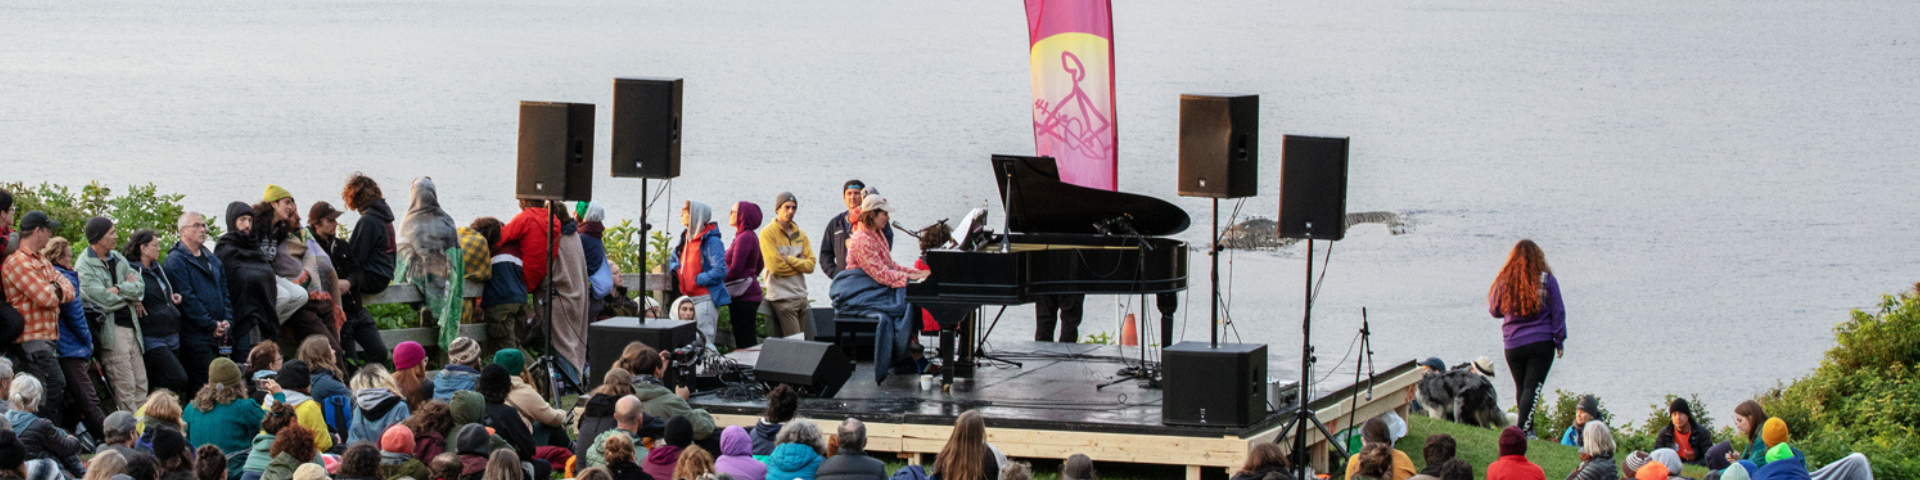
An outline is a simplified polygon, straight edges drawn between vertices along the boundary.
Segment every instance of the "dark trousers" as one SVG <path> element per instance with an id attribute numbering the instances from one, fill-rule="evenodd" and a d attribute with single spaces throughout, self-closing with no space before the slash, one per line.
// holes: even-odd
<path id="1" fill-rule="evenodd" d="M 1535 432 L 1532 417 L 1533 409 L 1541 394 L 1541 389 L 1553 363 L 1555 352 L 1554 342 L 1547 340 L 1528 344 L 1505 351 L 1511 375 L 1516 384 L 1516 395 L 1518 402 L 1519 427 L 1530 434 Z"/>
<path id="2" fill-rule="evenodd" d="M 757 332 L 758 328 L 757 311 L 761 302 L 733 299 L 728 307 L 735 349 L 744 349 L 758 344 Z"/>
<path id="3" fill-rule="evenodd" d="M 334 328 L 331 305 L 326 302 L 315 300 L 311 300 L 278 327 L 280 331 L 279 342 L 283 356 L 298 351 L 299 346 L 310 336 L 319 335 L 327 339 L 332 349 L 337 353 L 341 351 L 338 333 Z"/>
<path id="4" fill-rule="evenodd" d="M 104 440 L 102 425 L 105 415 L 100 407 L 98 395 L 92 378 L 92 371 L 87 358 L 60 358 L 58 361 L 70 393 L 75 401 L 76 413 L 81 417 L 77 420 L 84 424 L 88 432 L 97 440 Z M 70 418 L 61 424 L 71 424 L 75 421 Z"/>
<path id="5" fill-rule="evenodd" d="M 66 376 L 59 364 L 52 340 L 31 340 L 20 344 L 23 362 L 16 366 L 17 371 L 32 374 L 43 383 L 44 397 L 41 408 L 37 413 L 43 418 L 60 419 L 61 408 L 67 388 Z"/>
<path id="6" fill-rule="evenodd" d="M 270 341 L 277 337 L 277 332 L 270 333 L 258 328 L 257 321 L 241 318 L 232 320 L 227 334 L 232 338 L 232 354 L 230 358 L 237 363 L 246 363 L 253 347 L 260 341 Z"/>
<path id="7" fill-rule="evenodd" d="M 378 329 L 370 314 L 363 309 L 356 314 L 349 314 L 349 318 L 340 332 L 340 342 L 346 359 L 359 359 L 368 364 L 387 364 L 389 360 L 388 348 L 379 334 Z"/>
<path id="8" fill-rule="evenodd" d="M 187 378 L 185 387 L 179 394 L 183 396 L 195 394 L 207 383 L 210 363 L 218 356 L 218 347 L 211 345 L 183 345 L 175 352 Z"/>
<path id="9" fill-rule="evenodd" d="M 149 391 L 162 388 L 170 390 L 179 395 L 186 395 L 185 386 L 188 382 L 186 373 L 175 351 L 170 348 L 158 347 L 144 349 L 143 357 L 147 371 L 148 387 Z"/>
<path id="10" fill-rule="evenodd" d="M 1052 296 L 1040 296 L 1036 301 L 1036 321 L 1035 340 L 1042 342 L 1056 341 L 1054 335 L 1056 322 L 1059 328 L 1058 342 L 1067 343 L 1076 343 L 1078 338 L 1078 327 L 1082 320 L 1085 295 L 1054 295 Z"/>

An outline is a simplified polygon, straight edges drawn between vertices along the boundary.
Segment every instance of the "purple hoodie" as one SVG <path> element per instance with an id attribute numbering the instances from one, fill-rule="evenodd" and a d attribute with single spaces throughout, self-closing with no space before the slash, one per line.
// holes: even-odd
<path id="1" fill-rule="evenodd" d="M 715 460 L 715 471 L 733 476 L 737 480 L 764 480 L 767 470 L 766 465 L 752 456 L 752 443 L 747 431 L 737 425 L 724 428 L 721 438 L 721 456 Z"/>
<path id="2" fill-rule="evenodd" d="M 1532 315 L 1520 316 L 1505 316 L 1496 308 L 1490 305 L 1490 314 L 1494 317 L 1503 319 L 1503 330 L 1504 348 L 1509 350 L 1541 341 L 1551 341 L 1556 349 L 1563 348 L 1566 336 L 1565 311 L 1556 279 L 1552 274 L 1546 274 L 1542 286 L 1544 292 L 1541 298 L 1541 309 Z"/>
<path id="3" fill-rule="evenodd" d="M 761 226 L 762 216 L 760 209 L 755 203 L 741 201 L 736 204 L 739 225 L 735 237 L 726 253 L 727 274 L 725 278 L 729 285 L 743 279 L 748 283 L 744 292 L 732 295 L 733 299 L 755 302 L 762 302 L 762 292 L 757 279 L 764 267 L 757 229 Z"/>

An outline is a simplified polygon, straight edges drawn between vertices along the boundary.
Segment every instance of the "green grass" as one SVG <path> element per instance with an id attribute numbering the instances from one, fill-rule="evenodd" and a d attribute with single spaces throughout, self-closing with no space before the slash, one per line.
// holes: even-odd
<path id="1" fill-rule="evenodd" d="M 1444 433 L 1453 437 L 1457 445 L 1456 455 L 1474 467 L 1476 478 L 1484 479 L 1487 466 L 1498 458 L 1498 448 L 1499 430 L 1480 428 L 1445 421 L 1421 415 L 1413 415 L 1408 418 L 1408 435 L 1396 444 L 1396 449 L 1407 453 L 1420 468 L 1425 467 L 1422 450 L 1426 438 L 1431 435 Z M 1541 466 L 1548 479 L 1564 478 L 1580 464 L 1578 448 L 1558 444 L 1557 440 L 1540 439 L 1529 443 L 1527 455 L 1528 459 Z M 1704 467 L 1690 465 L 1685 468 L 1681 475 L 1690 478 L 1702 478 L 1707 472 Z M 1627 452 L 1620 452 L 1615 459 L 1624 457 Z"/>

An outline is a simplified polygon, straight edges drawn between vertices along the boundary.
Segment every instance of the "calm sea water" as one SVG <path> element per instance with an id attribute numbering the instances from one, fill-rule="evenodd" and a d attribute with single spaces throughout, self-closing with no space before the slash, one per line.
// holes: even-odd
<path id="1" fill-rule="evenodd" d="M 1547 388 L 1597 393 L 1633 417 L 1664 393 L 1698 392 L 1721 419 L 1737 400 L 1813 370 L 1847 312 L 1920 281 L 1920 196 L 1914 162 L 1920 141 L 1920 4 L 1901 1 L 1357 1 L 1115 2 L 1122 189 L 1175 200 L 1205 225 L 1208 204 L 1174 196 L 1177 93 L 1261 93 L 1266 148 L 1261 195 L 1242 204 L 1241 217 L 1277 211 L 1278 133 L 1332 134 L 1353 137 L 1349 209 L 1399 211 L 1417 222 L 1406 235 L 1362 225 L 1335 246 L 1313 334 L 1333 383 L 1351 374 L 1351 362 L 1332 372 L 1368 309 L 1380 366 L 1432 355 L 1455 364 L 1486 354 L 1502 364 L 1498 322 L 1485 314 L 1484 288 L 1514 240 L 1531 237 L 1543 244 L 1565 292 L 1572 336 Z M 158 184 L 206 212 L 258 194 L 268 181 L 287 186 L 302 203 L 334 199 L 347 173 L 361 170 L 383 181 L 398 210 L 410 178 L 430 174 L 455 217 L 510 216 L 517 100 L 598 102 L 604 162 L 612 76 L 685 77 L 685 172 L 668 195 L 720 205 L 793 191 L 802 201 L 800 220 L 815 235 L 838 207 L 839 183 L 860 177 L 891 196 L 905 225 L 955 217 L 993 198 L 987 155 L 1031 152 L 1026 41 L 1020 2 L 572 2 L 442 1 L 11 2 L 0 6 L 0 173 L 6 180 Z M 1276 371 L 1297 363 L 1303 250 L 1236 252 L 1227 263 L 1233 320 L 1227 338 L 1271 344 Z M 1205 340 L 1205 257 L 1197 254 L 1179 339 Z M 639 181 L 601 178 L 596 194 L 618 218 L 638 217 Z M 1089 300 L 1087 331 L 1115 331 L 1116 298 Z M 1031 338 L 1030 310 L 1016 308 L 993 338 Z M 1182 236 L 1203 244 L 1204 226 Z"/>

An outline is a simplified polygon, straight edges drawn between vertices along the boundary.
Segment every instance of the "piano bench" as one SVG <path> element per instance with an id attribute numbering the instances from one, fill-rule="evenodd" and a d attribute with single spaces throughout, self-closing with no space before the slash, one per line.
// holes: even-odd
<path id="1" fill-rule="evenodd" d="M 833 342 L 840 347 L 848 358 L 857 361 L 871 361 L 873 356 L 873 348 L 879 321 L 869 317 L 848 315 L 846 316 L 836 315 L 833 322 L 834 326 L 834 335 Z"/>

